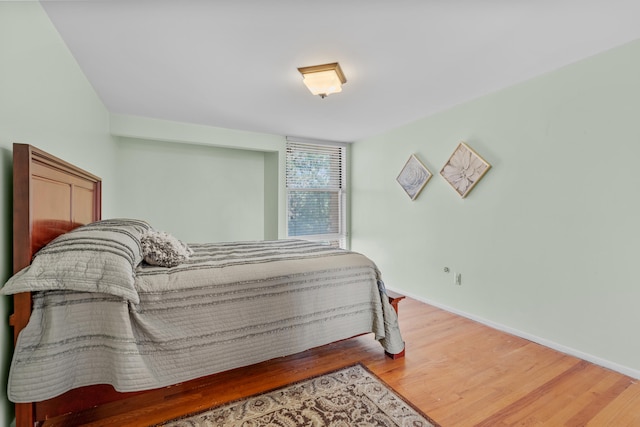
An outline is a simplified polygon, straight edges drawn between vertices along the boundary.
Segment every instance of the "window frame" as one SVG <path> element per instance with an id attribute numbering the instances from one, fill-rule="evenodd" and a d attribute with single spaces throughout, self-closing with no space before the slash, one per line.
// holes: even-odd
<path id="1" fill-rule="evenodd" d="M 348 206 L 347 201 L 347 175 L 347 165 L 348 145 L 344 143 L 294 138 L 287 137 L 285 154 L 286 222 L 286 234 L 287 238 L 301 239 L 313 241 L 321 241 L 342 248 L 346 249 L 348 244 L 347 213 Z M 290 195 L 298 191 L 315 192 L 329 192 L 336 193 L 338 202 L 337 217 L 337 233 L 294 235 L 290 235 Z M 339 150 L 340 160 L 339 176 L 334 177 L 339 180 L 339 186 L 335 189 L 307 187 L 306 188 L 290 187 L 289 183 L 290 163 L 290 150 L 302 151 L 305 146 L 322 151 L 326 149 L 328 154 L 332 148 Z"/>

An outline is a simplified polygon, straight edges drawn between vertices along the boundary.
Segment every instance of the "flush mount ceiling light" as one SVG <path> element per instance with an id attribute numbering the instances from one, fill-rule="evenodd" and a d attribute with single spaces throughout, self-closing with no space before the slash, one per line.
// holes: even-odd
<path id="1" fill-rule="evenodd" d="M 338 62 L 334 63 L 298 68 L 299 72 L 303 75 L 303 81 L 313 95 L 318 95 L 322 98 L 334 93 L 338 93 L 342 91 L 342 84 L 346 83 L 346 79 L 339 65 Z"/>

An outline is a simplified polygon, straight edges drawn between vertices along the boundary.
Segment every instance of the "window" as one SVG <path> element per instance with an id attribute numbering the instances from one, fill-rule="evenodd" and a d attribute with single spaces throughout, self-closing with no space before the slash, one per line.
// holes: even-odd
<path id="1" fill-rule="evenodd" d="M 343 248 L 346 246 L 346 219 L 345 165 L 345 146 L 315 143 L 299 142 L 288 140 L 286 154 L 287 219 L 287 236 L 292 237 L 324 241 Z"/>

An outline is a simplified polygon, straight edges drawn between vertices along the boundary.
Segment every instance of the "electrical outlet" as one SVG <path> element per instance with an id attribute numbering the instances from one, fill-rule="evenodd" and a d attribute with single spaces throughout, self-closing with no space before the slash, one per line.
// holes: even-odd
<path id="1" fill-rule="evenodd" d="M 455 276 L 455 284 L 459 286 L 461 286 L 461 273 L 456 273 Z"/>

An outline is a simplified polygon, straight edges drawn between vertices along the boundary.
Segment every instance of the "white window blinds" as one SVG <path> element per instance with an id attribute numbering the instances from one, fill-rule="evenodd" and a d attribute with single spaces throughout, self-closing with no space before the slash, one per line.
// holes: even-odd
<path id="1" fill-rule="evenodd" d="M 345 220 L 346 216 L 345 211 L 345 150 L 344 146 L 328 145 L 302 142 L 288 141 L 286 153 L 286 182 L 288 206 L 287 233 L 289 237 L 299 237 L 311 240 L 323 240 L 340 247 L 345 247 L 346 239 Z"/>

